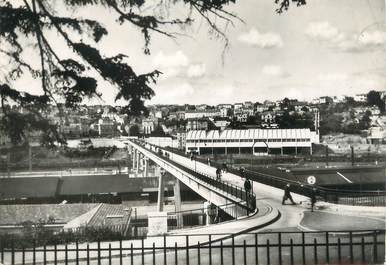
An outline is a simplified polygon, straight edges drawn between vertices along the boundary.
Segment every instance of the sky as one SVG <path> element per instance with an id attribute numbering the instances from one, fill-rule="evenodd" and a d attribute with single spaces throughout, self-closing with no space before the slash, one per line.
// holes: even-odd
<path id="1" fill-rule="evenodd" d="M 138 74 L 147 72 L 157 69 L 164 73 L 152 87 L 156 94 L 147 104 L 214 104 L 250 101 L 278 100 L 285 97 L 309 100 L 321 96 L 352 95 L 373 90 L 386 90 L 385 46 L 386 42 L 385 15 L 385 0 L 308 0 L 306 6 L 300 7 L 292 6 L 289 11 L 280 15 L 274 12 L 276 7 L 273 0 L 240 0 L 226 8 L 231 12 L 237 14 L 243 21 L 234 20 L 234 24 L 226 26 L 220 22 L 219 27 L 224 30 L 229 40 L 229 45 L 224 51 L 224 41 L 211 34 L 205 21 L 197 15 L 193 15 L 194 23 L 185 29 L 173 28 L 171 29 L 183 34 L 175 40 L 153 33 L 150 47 L 151 55 L 143 54 L 144 40 L 139 30 L 130 24 L 117 25 L 116 20 L 117 16 L 112 12 L 108 14 L 104 8 L 85 9 L 81 11 L 70 11 L 74 16 L 96 18 L 108 29 L 109 35 L 97 44 L 108 57 L 121 52 L 129 56 L 127 60 Z M 103 103 L 112 104 L 117 90 L 105 81 L 99 80 L 99 91 L 103 93 Z M 25 87 L 28 92 L 39 92 L 39 83 L 33 81 L 28 76 L 16 82 L 18 86 Z M 170 11 L 170 16 L 184 17 L 189 10 L 178 6 Z M 58 36 L 52 35 L 51 39 L 55 40 Z M 57 48 L 62 48 L 59 41 Z M 64 56 L 69 51 L 63 51 Z"/>

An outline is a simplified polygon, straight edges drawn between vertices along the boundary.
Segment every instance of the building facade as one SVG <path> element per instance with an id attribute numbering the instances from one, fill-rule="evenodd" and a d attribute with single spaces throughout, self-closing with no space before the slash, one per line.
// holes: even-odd
<path id="1" fill-rule="evenodd" d="M 201 130 L 189 131 L 186 137 L 186 146 L 185 150 L 187 153 L 208 154 L 246 154 L 261 155 L 276 154 L 280 155 L 289 154 L 312 154 L 312 143 L 319 143 L 319 135 L 315 132 L 308 129 L 255 129 L 233 130 L 225 130 L 221 132 L 216 130 L 208 131 Z"/>

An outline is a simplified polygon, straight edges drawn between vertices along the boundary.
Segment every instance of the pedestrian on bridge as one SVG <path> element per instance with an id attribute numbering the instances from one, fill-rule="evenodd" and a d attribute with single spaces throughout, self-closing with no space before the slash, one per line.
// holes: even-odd
<path id="1" fill-rule="evenodd" d="M 245 177 L 244 186 L 245 190 L 248 195 L 251 191 L 251 182 L 246 178 Z"/>
<path id="2" fill-rule="evenodd" d="M 285 203 L 285 201 L 287 201 L 289 199 L 293 205 L 297 205 L 296 204 L 293 199 L 290 191 L 290 184 L 287 184 L 285 187 L 284 191 L 284 195 L 282 201 L 282 205 L 286 204 Z"/>
<path id="3" fill-rule="evenodd" d="M 216 179 L 217 181 L 221 181 L 221 170 L 222 169 L 218 168 L 216 170 Z"/>
<path id="4" fill-rule="evenodd" d="M 251 191 L 251 182 L 246 178 L 245 177 L 244 186 L 244 187 L 246 195 L 245 201 L 246 201 L 247 207 L 249 210 L 250 202 L 249 197 L 250 197 L 249 195 Z"/>

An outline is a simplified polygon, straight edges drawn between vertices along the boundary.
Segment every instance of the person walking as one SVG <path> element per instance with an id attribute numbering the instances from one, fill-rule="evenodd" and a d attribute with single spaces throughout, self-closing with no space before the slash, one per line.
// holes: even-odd
<path id="1" fill-rule="evenodd" d="M 245 190 L 247 194 L 249 194 L 251 190 L 251 182 L 246 178 L 245 177 L 244 186 Z"/>
<path id="2" fill-rule="evenodd" d="M 249 195 L 251 191 L 251 182 L 246 178 L 245 177 L 244 186 L 244 187 L 246 195 L 245 200 L 247 205 L 246 205 L 248 209 L 249 209 L 250 204 Z M 249 214 L 249 210 L 248 211 L 248 216 Z"/>
<path id="3" fill-rule="evenodd" d="M 312 188 L 310 197 L 311 205 L 311 212 L 314 212 L 314 206 L 316 202 L 316 196 L 317 192 L 316 188 Z"/>
<path id="4" fill-rule="evenodd" d="M 297 205 L 296 204 L 293 199 L 290 191 L 290 184 L 287 184 L 285 187 L 284 191 L 284 195 L 282 201 L 282 205 L 286 204 L 285 203 L 285 201 L 287 201 L 289 199 L 293 205 Z"/>
<path id="5" fill-rule="evenodd" d="M 218 168 L 216 170 L 216 180 L 219 181 L 221 180 L 221 170 L 222 169 Z"/>

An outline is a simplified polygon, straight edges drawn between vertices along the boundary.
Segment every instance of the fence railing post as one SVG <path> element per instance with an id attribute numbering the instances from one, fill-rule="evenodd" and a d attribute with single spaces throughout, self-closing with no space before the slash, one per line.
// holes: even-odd
<path id="1" fill-rule="evenodd" d="M 244 240 L 243 243 L 243 255 L 244 259 L 243 257 L 244 263 L 244 265 L 247 265 L 247 261 L 246 246 L 246 240 Z"/>
<path id="2" fill-rule="evenodd" d="M 330 261 L 329 246 L 329 233 L 327 230 L 325 236 L 326 252 L 326 261 L 329 265 Z"/>
<path id="3" fill-rule="evenodd" d="M 378 260 L 378 256 L 377 258 L 378 253 L 377 246 L 378 248 L 377 239 L 377 231 L 374 231 L 373 236 L 373 263 L 376 264 Z"/>
<path id="4" fill-rule="evenodd" d="M 167 265 L 167 254 L 166 256 L 167 248 L 166 239 L 166 235 L 163 236 L 164 250 L 164 265 Z"/>
<path id="5" fill-rule="evenodd" d="M 293 265 L 294 265 L 294 257 L 293 253 L 294 255 L 293 250 L 293 240 L 291 237 L 290 242 L 290 264 Z"/>
<path id="6" fill-rule="evenodd" d="M 153 265 L 157 264 L 156 263 L 155 250 L 155 242 L 153 242 L 152 247 L 152 255 Z"/>
<path id="7" fill-rule="evenodd" d="M 278 251 L 279 265 L 282 265 L 282 247 L 281 232 L 279 232 L 278 235 Z"/>
<path id="8" fill-rule="evenodd" d="M 33 253 L 33 265 L 37 264 L 36 263 L 36 243 L 34 239 L 33 246 L 32 253 L 33 251 L 32 255 Z"/>
<path id="9" fill-rule="evenodd" d="M 134 258 L 133 247 L 133 243 L 131 243 L 130 246 L 130 257 L 131 265 L 135 264 L 134 263 Z"/>
<path id="10" fill-rule="evenodd" d="M 353 247 L 353 235 L 351 230 L 349 233 L 349 249 L 350 253 L 349 251 L 350 257 L 350 262 L 352 265 L 354 260 Z"/>
<path id="11" fill-rule="evenodd" d="M 108 254 L 109 265 L 112 265 L 112 254 L 111 243 L 109 243 Z"/>
<path id="12" fill-rule="evenodd" d="M 258 235 L 257 233 L 253 234 L 255 235 L 255 264 L 257 265 L 259 264 L 258 249 Z"/>
<path id="13" fill-rule="evenodd" d="M 57 246 L 55 243 L 54 248 L 54 264 L 56 265 L 57 263 Z"/>
<path id="14" fill-rule="evenodd" d="M 97 253 L 98 265 L 101 265 L 101 247 L 100 242 L 98 239 L 97 248 Z"/>
<path id="15" fill-rule="evenodd" d="M 15 252 L 14 243 L 12 240 L 11 247 L 11 264 L 15 264 Z"/>
<path id="16" fill-rule="evenodd" d="M 119 244 L 119 253 L 120 265 L 123 265 L 123 261 L 122 250 L 122 239 L 120 239 Z"/>
<path id="17" fill-rule="evenodd" d="M 67 265 L 68 263 L 68 246 L 69 245 L 65 244 L 65 264 Z"/>
<path id="18" fill-rule="evenodd" d="M 270 265 L 270 241 L 271 240 L 267 239 L 266 245 L 267 251 L 266 249 L 267 257 L 267 264 Z"/>
<path id="19" fill-rule="evenodd" d="M 223 257 L 223 241 L 221 238 L 220 245 L 220 264 L 223 265 L 224 264 Z"/>
<path id="20" fill-rule="evenodd" d="M 303 265 L 307 264 L 306 263 L 305 247 L 305 234 L 302 230 L 302 257 Z"/>
<path id="21" fill-rule="evenodd" d="M 25 248 L 23 245 L 22 250 L 22 264 L 24 265 L 25 263 Z"/>
<path id="22" fill-rule="evenodd" d="M 201 265 L 200 248 L 200 241 L 198 241 L 197 249 L 197 253 L 198 265 Z"/>
<path id="23" fill-rule="evenodd" d="M 209 265 L 212 265 L 212 241 L 211 234 L 209 234 Z"/>
<path id="24" fill-rule="evenodd" d="M 189 237 L 190 236 L 186 235 L 186 264 L 189 265 Z"/>
<path id="25" fill-rule="evenodd" d="M 78 240 L 76 243 L 76 265 L 79 265 L 79 251 Z"/>
<path id="26" fill-rule="evenodd" d="M 91 264 L 90 263 L 90 251 L 89 244 L 87 244 L 86 251 L 86 259 L 87 265 Z M 55 264 L 56 265 L 56 261 Z"/>
<path id="27" fill-rule="evenodd" d="M 145 246 L 144 245 L 144 239 L 142 236 L 141 241 L 141 257 L 142 265 L 145 265 L 145 262 L 144 257 L 145 259 L 144 250 Z"/>
<path id="28" fill-rule="evenodd" d="M 313 243 L 314 251 L 314 264 L 318 264 L 318 260 L 317 247 L 317 240 L 318 239 L 314 238 L 314 245 Z"/>
<path id="29" fill-rule="evenodd" d="M 361 258 L 362 264 L 365 264 L 365 241 L 363 236 L 362 235 L 361 242 Z"/>
<path id="30" fill-rule="evenodd" d="M 341 240 L 342 239 L 338 238 L 338 259 L 339 265 L 341 262 Z"/>
<path id="31" fill-rule="evenodd" d="M 0 253 L 1 251 L 0 256 L 0 262 L 3 263 L 4 263 L 4 240 L 0 240 Z"/>
<path id="32" fill-rule="evenodd" d="M 178 251 L 177 253 L 178 249 L 177 242 L 175 242 L 174 247 L 175 261 L 175 265 L 178 265 Z"/>
<path id="33" fill-rule="evenodd" d="M 235 265 L 235 247 L 234 236 L 232 233 L 232 265 Z"/>

